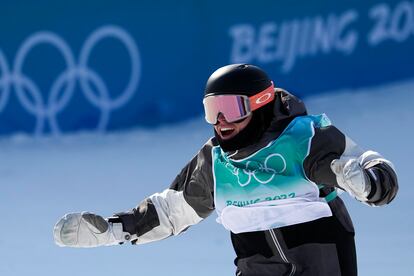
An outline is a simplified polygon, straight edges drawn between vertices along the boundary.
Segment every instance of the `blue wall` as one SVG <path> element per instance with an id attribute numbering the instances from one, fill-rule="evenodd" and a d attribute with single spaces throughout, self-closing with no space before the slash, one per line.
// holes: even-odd
<path id="1" fill-rule="evenodd" d="M 256 1 L 253 6 L 251 1 L 134 1 L 76 1 L 65 3 L 58 1 L 32 1 L 0 4 L 0 136 L 21 132 L 37 135 L 65 133 L 82 130 L 104 131 L 137 126 L 154 126 L 178 121 L 200 115 L 203 111 L 201 102 L 205 81 L 216 68 L 229 63 L 247 62 L 259 65 L 267 71 L 278 86 L 286 88 L 302 97 L 317 93 L 343 88 L 351 88 L 375 85 L 414 77 L 414 53 L 414 1 L 306 1 L 302 0 Z"/>

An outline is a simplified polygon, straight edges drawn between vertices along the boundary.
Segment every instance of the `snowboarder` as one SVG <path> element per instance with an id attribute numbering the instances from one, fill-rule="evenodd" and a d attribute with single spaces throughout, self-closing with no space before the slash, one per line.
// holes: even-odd
<path id="1" fill-rule="evenodd" d="M 82 247 L 93 247 L 107 245 L 117 245 L 129 241 L 133 244 L 141 244 L 159 240 L 178 234 L 207 217 L 215 210 L 218 215 L 217 221 L 231 232 L 231 238 L 236 255 L 236 275 L 250 276 L 257 275 L 330 275 L 357 275 L 357 268 L 353 226 L 345 205 L 338 195 L 338 191 L 345 191 L 362 203 L 373 206 L 381 206 L 392 202 L 398 190 L 398 182 L 392 163 L 375 151 L 364 151 L 332 124 L 326 115 L 308 115 L 303 101 L 282 89 L 276 88 L 263 69 L 247 64 L 233 64 L 218 69 L 208 79 L 203 100 L 206 121 L 214 127 L 214 134 L 178 175 L 168 189 L 145 198 L 136 208 L 107 218 L 87 212 L 67 214 L 54 226 L 54 240 L 59 246 Z"/>

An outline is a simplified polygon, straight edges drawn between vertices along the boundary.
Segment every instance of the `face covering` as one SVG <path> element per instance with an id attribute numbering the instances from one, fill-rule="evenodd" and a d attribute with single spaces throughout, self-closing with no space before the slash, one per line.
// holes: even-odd
<path id="1" fill-rule="evenodd" d="M 235 151 L 253 144 L 258 142 L 267 128 L 268 128 L 273 117 L 273 109 L 274 101 L 268 104 L 257 110 L 253 111 L 252 118 L 248 125 L 235 136 L 230 139 L 223 140 L 214 129 L 215 136 L 221 148 L 226 152 Z"/>

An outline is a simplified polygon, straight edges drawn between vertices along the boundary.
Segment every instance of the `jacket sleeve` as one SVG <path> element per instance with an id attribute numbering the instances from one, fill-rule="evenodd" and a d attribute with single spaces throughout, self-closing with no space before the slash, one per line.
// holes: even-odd
<path id="1" fill-rule="evenodd" d="M 177 235 L 185 231 L 188 227 L 197 223 L 208 216 L 214 210 L 213 179 L 211 165 L 211 156 L 212 142 L 210 139 L 202 148 L 198 153 L 182 170 L 177 176 L 169 188 L 160 193 L 156 193 L 143 200 L 138 206 L 126 212 L 118 213 L 108 220 L 115 222 L 121 222 L 123 226 L 123 230 L 131 234 L 131 240 L 133 244 L 141 244 L 163 239 L 173 235 Z"/>
<path id="2" fill-rule="evenodd" d="M 325 127 L 314 127 L 314 135 L 311 140 L 309 153 L 304 162 L 304 167 L 305 173 L 309 179 L 317 184 L 322 184 L 328 186 L 341 188 L 338 183 L 335 173 L 331 170 L 331 163 L 335 160 L 349 160 L 353 159 L 357 160 L 364 174 L 362 179 L 366 179 L 366 185 L 370 185 L 366 203 L 373 206 L 378 206 L 387 204 L 393 200 L 398 190 L 398 184 L 397 177 L 391 162 L 382 157 L 379 153 L 371 151 L 364 151 L 354 142 L 340 131 L 333 124 Z"/>

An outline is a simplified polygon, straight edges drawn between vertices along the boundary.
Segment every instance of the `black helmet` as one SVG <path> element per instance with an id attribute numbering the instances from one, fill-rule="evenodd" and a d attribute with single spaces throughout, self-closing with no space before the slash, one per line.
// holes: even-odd
<path id="1" fill-rule="evenodd" d="M 233 94 L 245 95 L 250 97 L 272 86 L 272 82 L 264 71 L 257 66 L 246 64 L 232 64 L 217 69 L 209 78 L 206 85 L 204 96 L 214 95 Z M 273 111 L 274 101 L 273 101 L 252 112 L 253 116 L 248 125 L 233 138 L 226 140 L 222 140 L 216 132 L 215 136 L 221 147 L 224 151 L 233 151 L 253 144 L 259 141 L 263 134 L 269 126 L 273 116 Z"/>
<path id="2" fill-rule="evenodd" d="M 205 95 L 236 94 L 251 96 L 260 92 L 272 85 L 272 82 L 264 71 L 257 66 L 246 64 L 231 64 L 217 69 L 208 79 L 205 90 Z"/>

